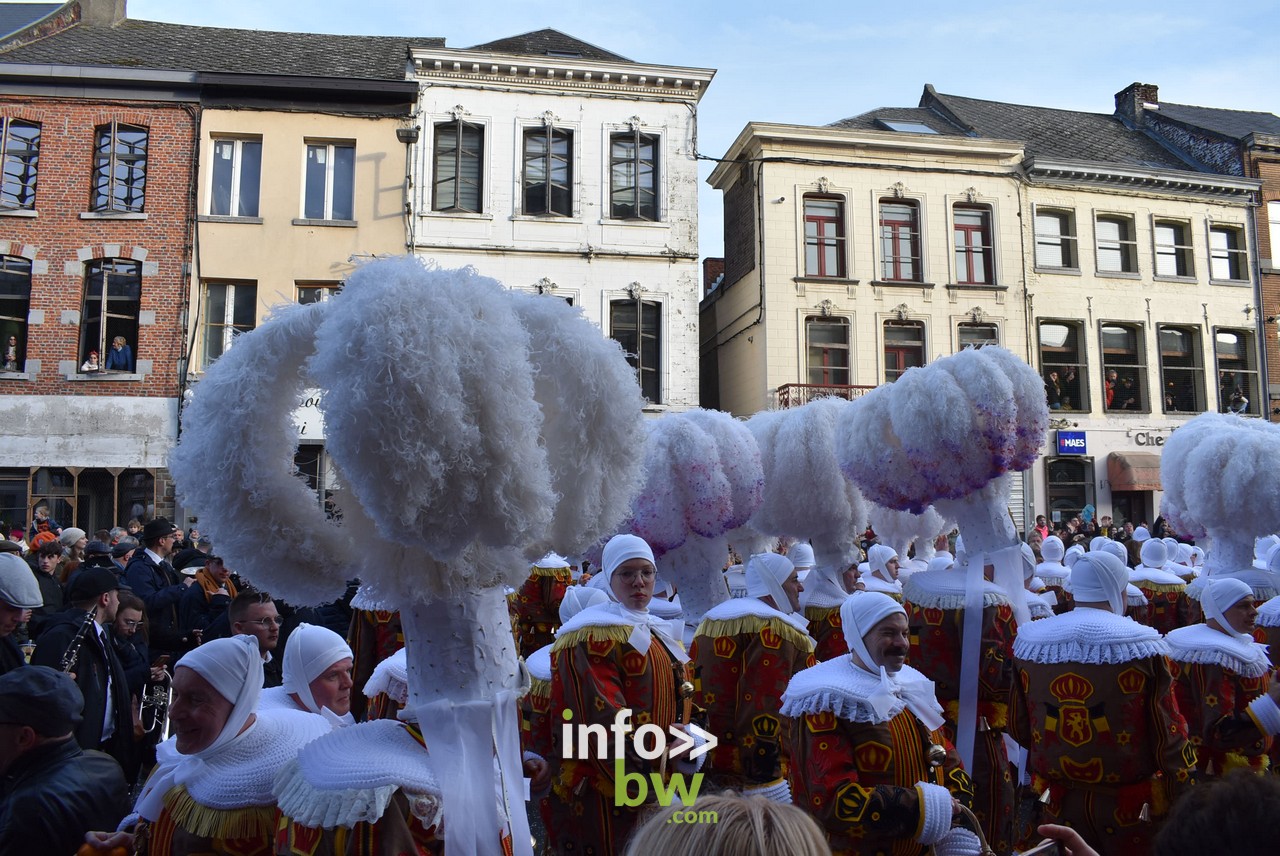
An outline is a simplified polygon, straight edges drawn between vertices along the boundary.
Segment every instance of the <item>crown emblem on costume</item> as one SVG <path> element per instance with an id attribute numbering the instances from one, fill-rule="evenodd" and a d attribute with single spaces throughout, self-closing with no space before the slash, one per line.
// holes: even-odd
<path id="1" fill-rule="evenodd" d="M 1053 680 L 1049 686 L 1049 690 L 1060 703 L 1072 702 L 1083 703 L 1094 693 L 1094 687 L 1087 679 L 1075 673 L 1069 672 Z"/>

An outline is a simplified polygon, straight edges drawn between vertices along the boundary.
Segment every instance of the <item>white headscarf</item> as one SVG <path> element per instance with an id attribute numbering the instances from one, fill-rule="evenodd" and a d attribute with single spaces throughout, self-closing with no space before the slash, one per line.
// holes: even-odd
<path id="1" fill-rule="evenodd" d="M 561 624 L 568 622 L 571 618 L 588 607 L 609 602 L 609 597 L 602 591 L 584 586 L 572 586 L 567 588 L 559 608 L 559 616 Z"/>
<path id="2" fill-rule="evenodd" d="M 217 693 L 233 705 L 230 715 L 216 739 L 206 748 L 190 755 L 180 754 L 175 746 L 178 738 L 174 737 L 157 746 L 157 765 L 148 780 L 139 798 L 136 810 L 145 819 L 155 821 L 159 817 L 165 796 L 174 786 L 183 785 L 200 777 L 206 761 L 248 732 L 244 727 L 256 710 L 263 683 L 263 664 L 256 637 L 249 635 L 238 635 L 210 641 L 186 654 L 175 664 L 175 673 L 178 668 L 190 668 L 211 684 Z"/>
<path id="3" fill-rule="evenodd" d="M 816 563 L 813 547 L 809 544 L 805 542 L 797 542 L 789 548 L 787 556 L 797 570 L 801 571 L 813 568 Z"/>
<path id="4" fill-rule="evenodd" d="M 1065 554 L 1065 547 L 1061 539 L 1055 535 L 1051 535 L 1043 539 L 1040 552 L 1045 562 L 1062 562 Z"/>
<path id="5" fill-rule="evenodd" d="M 353 652 L 342 637 L 325 627 L 301 623 L 289 636 L 283 657 L 283 687 L 288 694 L 296 694 L 306 710 L 336 720 L 341 720 L 341 724 L 353 724 L 354 720 L 350 713 L 340 716 L 334 712 L 320 706 L 313 697 L 309 684 L 338 662 L 345 659 L 353 659 Z"/>
<path id="6" fill-rule="evenodd" d="M 770 552 L 752 555 L 747 562 L 745 568 L 747 587 L 747 596 L 754 598 L 772 597 L 776 609 L 786 615 L 795 611 L 782 585 L 796 569 L 791 560 L 778 554 Z"/>
<path id="7" fill-rule="evenodd" d="M 1252 642 L 1253 638 L 1248 634 L 1237 631 L 1224 616 L 1224 612 L 1245 598 L 1253 595 L 1253 588 L 1248 584 L 1238 579 L 1218 577 L 1209 579 L 1201 593 L 1201 602 L 1206 618 L 1216 620 L 1224 632 L 1244 642 Z"/>
<path id="8" fill-rule="evenodd" d="M 1077 602 L 1107 602 L 1115 615 L 1125 615 L 1125 594 L 1128 583 L 1128 569 L 1122 561 L 1107 551 L 1083 555 L 1075 564 L 1071 576 L 1071 591 Z"/>
<path id="9" fill-rule="evenodd" d="M 885 581 L 892 582 L 894 578 L 887 568 L 887 563 L 894 558 L 899 558 L 898 553 L 891 547 L 879 543 L 870 547 L 867 554 L 868 562 L 872 573 L 877 574 Z"/>
<path id="10" fill-rule="evenodd" d="M 1140 557 L 1143 566 L 1156 569 L 1163 569 L 1169 558 L 1167 545 L 1160 539 L 1148 539 L 1140 549 Z"/>
<path id="11" fill-rule="evenodd" d="M 891 676 L 883 666 L 876 667 L 865 643 L 865 637 L 879 622 L 894 614 L 907 615 L 902 605 L 886 594 L 875 592 L 856 592 L 846 599 L 840 609 L 844 638 L 853 656 L 852 661 L 854 666 L 873 676 L 879 671 L 880 688 L 866 700 L 882 718 L 886 718 L 896 696 L 900 697 L 917 718 L 931 731 L 941 727 L 944 721 L 935 695 L 933 682 L 914 672 L 909 676 L 901 672 Z"/>

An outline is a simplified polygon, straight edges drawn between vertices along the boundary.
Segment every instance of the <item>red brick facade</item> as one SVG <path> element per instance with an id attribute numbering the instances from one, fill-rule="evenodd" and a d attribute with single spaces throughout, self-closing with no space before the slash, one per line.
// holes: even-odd
<path id="1" fill-rule="evenodd" d="M 1260 271 L 1262 313 L 1264 318 L 1280 318 L 1280 272 L 1267 272 L 1280 270 L 1280 259 L 1272 255 L 1272 239 L 1268 215 L 1267 202 L 1280 200 L 1280 152 L 1267 148 L 1250 148 L 1245 150 L 1247 175 L 1263 180 L 1256 219 L 1259 259 L 1271 259 L 1272 268 L 1263 267 Z M 1266 355 L 1268 372 L 1267 382 L 1269 387 L 1280 387 L 1280 322 L 1264 322 Z M 1280 398 L 1274 399 L 1269 395 L 1264 398 L 1265 408 L 1264 412 L 1271 421 L 1280 421 L 1280 416 L 1272 413 L 1272 409 L 1280 406 Z"/>
<path id="2" fill-rule="evenodd" d="M 9 241 L 8 255 L 23 255 L 33 247 L 32 262 L 43 262 L 32 275 L 31 310 L 43 312 L 43 323 L 29 325 L 25 358 L 40 361 L 30 380 L 0 379 L 0 395 L 74 395 L 176 397 L 179 393 L 178 362 L 184 351 L 183 315 L 188 295 L 183 269 L 189 260 L 194 194 L 192 167 L 197 145 L 197 106 L 174 103 L 102 102 L 11 96 L 0 99 L 0 116 L 41 123 L 35 210 L 37 217 L 0 216 L 0 251 Z M 144 319 L 154 312 L 154 323 L 140 323 L 137 342 L 130 342 L 136 360 L 151 363 L 145 379 L 130 381 L 69 381 L 58 371 L 59 361 L 74 361 L 77 367 L 86 355 L 80 353 L 79 324 L 62 323 L 66 311 L 82 312 L 85 260 L 107 255 L 143 262 L 141 313 Z M 114 121 L 149 128 L 144 207 L 145 219 L 83 219 L 81 214 L 90 210 L 96 127 Z"/>

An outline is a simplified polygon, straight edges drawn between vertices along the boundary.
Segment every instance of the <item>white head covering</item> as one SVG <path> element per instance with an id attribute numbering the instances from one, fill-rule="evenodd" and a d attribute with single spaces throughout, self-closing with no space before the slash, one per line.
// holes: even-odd
<path id="1" fill-rule="evenodd" d="M 1132 540 L 1139 542 L 1144 542 L 1150 539 L 1151 537 L 1150 533 L 1146 527 L 1138 526 L 1134 531 L 1131 537 Z"/>
<path id="2" fill-rule="evenodd" d="M 1062 562 L 1064 557 L 1065 549 L 1063 542 L 1057 535 L 1051 535 L 1043 539 L 1041 546 L 1041 555 L 1046 562 Z"/>
<path id="3" fill-rule="evenodd" d="M 1109 552 L 1104 551 L 1094 554 L 1087 554 L 1079 559 L 1072 568 L 1071 591 L 1077 602 L 1107 602 L 1115 615 L 1123 615 L 1125 611 L 1125 594 L 1128 581 L 1128 569 L 1122 561 Z"/>
<path id="4" fill-rule="evenodd" d="M 1104 543 L 1099 548 L 1098 552 L 1107 552 L 1114 556 L 1127 565 L 1128 555 L 1124 546 L 1118 542 L 1107 538 Z"/>
<path id="5" fill-rule="evenodd" d="M 603 577 L 604 577 L 603 588 L 611 600 L 618 601 L 612 591 L 611 580 L 613 572 L 626 561 L 637 558 L 645 559 L 656 568 L 656 561 L 649 545 L 640 537 L 630 534 L 620 534 L 612 537 L 604 548 L 602 555 Z"/>
<path id="6" fill-rule="evenodd" d="M 568 559 L 554 552 L 549 552 L 548 554 L 535 563 L 534 567 L 552 569 L 558 569 L 571 567 Z"/>
<path id="7" fill-rule="evenodd" d="M 1037 565 L 1033 548 L 1024 542 L 1020 546 L 1024 582 L 1033 576 Z"/>
<path id="8" fill-rule="evenodd" d="M 1205 556 L 1205 550 L 1197 545 L 1191 547 L 1190 567 L 1197 569 L 1203 565 Z M 1273 567 L 1273 571 L 1277 570 Z"/>
<path id="9" fill-rule="evenodd" d="M 954 558 L 948 553 L 938 553 L 929 563 L 927 571 L 937 571 L 950 569 L 954 563 Z"/>
<path id="10" fill-rule="evenodd" d="M 688 661 L 679 643 L 679 634 L 673 625 L 648 609 L 634 610 L 618 601 L 612 590 L 611 579 L 617 568 L 630 559 L 643 558 L 656 566 L 652 551 L 643 538 L 630 534 L 620 534 L 612 537 L 602 551 L 602 572 L 596 576 L 602 579 L 600 587 L 609 599 L 608 603 L 585 609 L 561 626 L 561 632 L 590 624 L 591 620 L 608 614 L 612 623 L 622 622 L 633 627 L 628 641 L 640 654 L 647 654 L 652 640 L 652 633 L 657 632 L 672 643 L 666 647 L 672 655 L 682 662 Z M 593 576 L 592 585 L 597 580 Z"/>
<path id="11" fill-rule="evenodd" d="M 1176 538 L 1168 537 L 1164 537 L 1159 539 L 1166 547 L 1169 559 L 1171 562 L 1176 554 L 1179 543 Z"/>
<path id="12" fill-rule="evenodd" d="M 1280 573 L 1280 546 L 1278 546 L 1269 553 L 1267 568 L 1271 573 Z M 1198 556 L 1200 560 L 1197 564 L 1202 564 L 1204 553 L 1199 547 L 1193 548 L 1193 554 L 1199 550 Z"/>
<path id="13" fill-rule="evenodd" d="M 1071 545 L 1073 546 L 1066 550 L 1061 563 L 1071 570 L 1079 559 L 1087 553 L 1081 545 Z M 1042 547 L 1042 556 L 1044 552 Z"/>
<path id="14" fill-rule="evenodd" d="M 16 609 L 35 609 L 42 606 L 43 601 L 39 586 L 30 566 L 14 553 L 0 553 L 0 600 Z"/>
<path id="15" fill-rule="evenodd" d="M 795 611 L 782 586 L 795 570 L 792 560 L 775 553 L 770 552 L 752 555 L 746 563 L 745 570 L 748 597 L 755 598 L 772 597 L 776 609 L 786 615 Z"/>
<path id="16" fill-rule="evenodd" d="M 1099 550 L 1103 544 L 1109 539 L 1105 536 L 1100 535 L 1093 538 L 1089 541 L 1088 552 L 1095 552 Z"/>
<path id="17" fill-rule="evenodd" d="M 887 569 L 887 563 L 891 560 L 898 557 L 897 551 L 887 545 L 877 544 L 871 546 L 867 553 L 868 563 L 872 573 L 878 574 L 884 581 L 893 581 L 893 576 Z"/>
<path id="18" fill-rule="evenodd" d="M 861 662 L 863 667 L 874 674 L 877 668 L 864 642 L 864 638 L 876 624 L 891 615 L 899 613 L 906 615 L 904 607 L 888 595 L 877 592 L 856 592 L 845 599 L 840 609 L 843 634 L 848 648 Z"/>
<path id="19" fill-rule="evenodd" d="M 157 747 L 158 763 L 138 800 L 137 812 L 150 821 L 158 819 L 165 795 L 175 786 L 193 781 L 202 775 L 205 761 L 242 736 L 242 730 L 257 708 L 263 682 L 263 663 L 256 638 L 248 634 L 212 640 L 194 649 L 179 660 L 174 668 L 190 668 L 211 684 L 217 693 L 233 704 L 230 715 L 216 739 L 206 748 L 191 755 L 178 754 L 175 736 Z"/>
<path id="20" fill-rule="evenodd" d="M 1254 552 L 1254 566 L 1259 569 L 1266 569 L 1269 558 L 1272 552 L 1280 543 L 1280 536 L 1272 534 L 1255 539 Z"/>
<path id="21" fill-rule="evenodd" d="M 1225 611 L 1245 598 L 1253 595 L 1253 590 L 1250 585 L 1238 579 L 1219 577 L 1209 579 L 1201 593 L 1201 602 L 1206 618 L 1216 620 L 1224 632 L 1243 641 L 1253 642 L 1252 637 L 1235 629 L 1224 616 Z"/>
<path id="22" fill-rule="evenodd" d="M 792 545 L 788 551 L 787 557 L 798 571 L 810 569 L 815 566 L 816 562 L 813 547 L 809 544 L 805 542 L 798 542 Z"/>
<path id="23" fill-rule="evenodd" d="M 1150 539 L 1141 545 L 1140 556 L 1143 565 L 1151 568 L 1162 569 L 1169 559 L 1167 546 L 1160 539 Z"/>
<path id="24" fill-rule="evenodd" d="M 891 677 L 883 666 L 876 666 L 864 641 L 865 637 L 881 621 L 894 614 L 907 615 L 902 605 L 887 595 L 879 592 L 856 592 L 846 599 L 840 609 L 844 637 L 853 657 L 854 666 L 874 676 L 879 672 L 880 688 L 866 700 L 882 716 L 896 697 L 901 697 L 908 707 L 931 731 L 940 727 L 943 721 L 935 694 L 933 682 L 913 670 L 905 669 Z"/>
<path id="25" fill-rule="evenodd" d="M 296 694 L 306 710 L 316 714 L 322 714 L 324 709 L 314 700 L 309 684 L 342 659 L 353 659 L 353 652 L 342 637 L 325 627 L 301 623 L 289 636 L 283 657 L 283 686 L 287 694 Z"/>
<path id="26" fill-rule="evenodd" d="M 1193 553 L 1193 548 L 1190 544 L 1179 543 L 1175 554 L 1170 558 L 1173 562 L 1186 568 L 1191 568 L 1191 560 Z"/>
<path id="27" fill-rule="evenodd" d="M 559 616 L 561 624 L 568 622 L 571 618 L 588 607 L 609 602 L 609 597 L 602 591 L 593 588 L 581 586 L 572 586 L 567 588 L 559 608 Z"/>

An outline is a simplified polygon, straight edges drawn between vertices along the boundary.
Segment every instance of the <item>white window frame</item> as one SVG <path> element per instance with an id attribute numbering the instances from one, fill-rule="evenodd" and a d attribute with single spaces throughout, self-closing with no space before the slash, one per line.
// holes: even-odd
<path id="1" fill-rule="evenodd" d="M 1133 214 L 1106 210 L 1094 210 L 1093 216 L 1095 271 L 1097 275 L 1107 277 L 1136 277 L 1140 275 L 1140 266 L 1138 256 L 1137 223 Z M 1127 224 L 1128 237 L 1119 237 L 1113 241 L 1120 246 L 1122 267 L 1118 268 L 1102 268 L 1101 238 L 1098 226 L 1102 220 L 1115 221 Z M 1130 264 L 1131 270 L 1123 265 Z"/>
<path id="2" fill-rule="evenodd" d="M 1192 280 L 1196 278 L 1195 260 L 1192 224 L 1189 220 L 1175 217 L 1153 216 L 1151 220 L 1153 276 L 1158 279 Z M 1160 273 L 1161 248 L 1173 248 L 1175 256 L 1183 253 L 1187 264 L 1187 273 Z M 1159 240 L 1159 229 L 1169 226 L 1180 227 L 1184 233 L 1185 244 L 1162 244 Z"/>
<path id="3" fill-rule="evenodd" d="M 254 307 L 254 327 L 249 329 L 256 329 L 258 284 L 256 281 L 211 279 L 203 282 L 205 312 L 210 302 L 209 295 L 211 287 L 223 287 L 227 289 L 227 298 L 224 302 L 223 318 L 216 325 L 222 338 L 222 347 L 218 359 L 231 348 L 237 334 L 234 322 L 236 303 L 236 290 L 238 286 L 252 288 Z M 204 345 L 201 351 L 202 363 L 205 368 L 215 360 L 208 359 L 208 337 L 214 332 L 215 322 L 206 315 L 201 333 Z"/>
<path id="4" fill-rule="evenodd" d="M 1207 246 L 1209 262 L 1209 276 L 1211 282 L 1237 284 L 1251 282 L 1249 267 L 1247 230 L 1243 223 L 1220 221 L 1210 221 L 1206 223 L 1207 231 Z M 1240 277 L 1215 277 L 1215 255 L 1218 251 L 1227 254 L 1220 259 L 1229 262 L 1233 256 L 1239 260 Z M 1237 248 L 1220 250 L 1214 246 L 1214 233 L 1224 233 L 1228 231 L 1234 232 L 1239 238 Z"/>
<path id="5" fill-rule="evenodd" d="M 1270 200 L 1266 202 L 1270 252 L 1269 265 L 1271 269 L 1280 269 L 1280 200 Z"/>
<path id="6" fill-rule="evenodd" d="M 261 188 L 262 182 L 261 137 L 237 137 L 219 134 L 210 138 L 210 164 L 206 192 L 206 213 L 210 216 L 233 217 L 240 219 L 253 219 L 261 216 Z M 258 196 L 257 203 L 258 213 L 253 215 L 240 215 L 236 213 L 240 206 L 242 183 L 243 143 L 259 143 L 259 177 L 256 191 Z M 214 214 L 213 207 L 215 196 L 214 163 L 217 157 L 218 145 L 228 143 L 233 144 L 231 182 L 228 210 L 226 214 Z"/>
<path id="7" fill-rule="evenodd" d="M 333 216 L 333 187 L 335 167 L 334 149 L 339 148 L 352 148 L 352 173 L 351 178 L 352 196 L 351 205 L 352 209 L 350 220 L 339 218 L 338 222 L 356 222 L 355 204 L 358 197 L 356 182 L 356 141 L 350 140 L 306 139 L 304 143 L 302 166 L 301 197 L 300 201 L 301 217 L 305 219 L 317 219 L 307 217 L 307 184 L 306 180 L 307 154 L 312 147 L 324 147 L 326 159 L 324 201 L 322 220 L 336 220 Z"/>
<path id="8" fill-rule="evenodd" d="M 1079 230 L 1077 211 L 1070 206 L 1038 205 L 1033 208 L 1032 227 L 1033 231 L 1033 261 L 1035 270 L 1058 273 L 1080 273 L 1080 261 Z M 1039 249 L 1039 240 L 1042 235 L 1057 238 L 1064 250 L 1069 249 L 1072 265 L 1053 265 L 1042 262 Z M 1064 217 L 1064 226 L 1070 229 L 1070 234 L 1064 231 L 1049 235 L 1038 231 L 1038 220 L 1043 215 Z"/>

